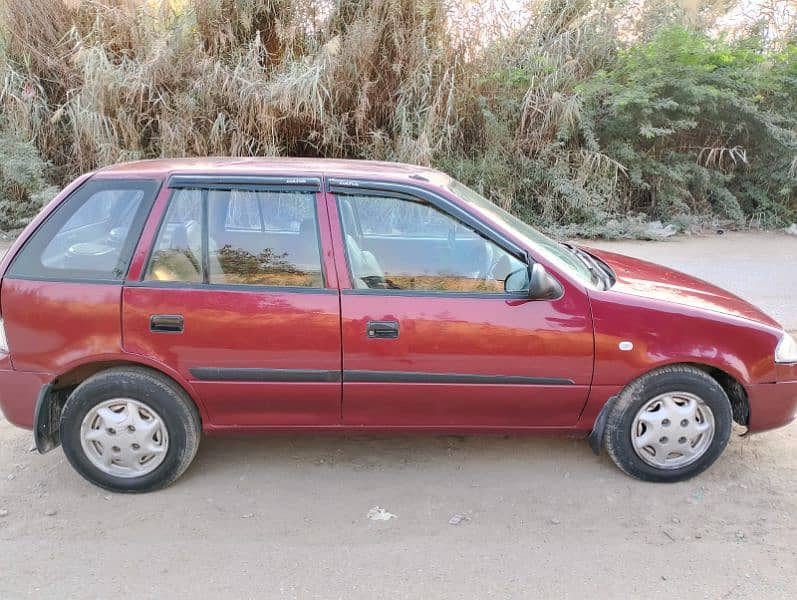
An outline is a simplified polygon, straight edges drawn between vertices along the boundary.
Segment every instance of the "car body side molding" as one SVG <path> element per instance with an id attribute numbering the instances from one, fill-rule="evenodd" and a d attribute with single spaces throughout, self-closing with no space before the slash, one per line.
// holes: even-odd
<path id="1" fill-rule="evenodd" d="M 232 368 L 196 367 L 189 370 L 192 376 L 201 381 L 250 382 L 338 382 L 342 379 L 339 371 L 321 370 L 286 369 L 248 368 Z"/>
<path id="2" fill-rule="evenodd" d="M 343 371 L 343 382 L 420 383 L 511 385 L 574 385 L 574 381 L 564 378 L 474 374 L 355 370 Z M 339 371 L 317 370 L 250 368 L 195 367 L 190 369 L 191 375 L 200 381 L 308 382 L 341 382 L 341 375 Z"/>
<path id="3" fill-rule="evenodd" d="M 574 381 L 569 379 L 550 377 L 534 377 L 499 375 L 412 372 L 394 371 L 345 370 L 344 375 L 344 382 L 368 382 L 423 383 L 466 384 L 484 384 L 493 385 L 497 384 L 516 385 L 573 385 Z"/>

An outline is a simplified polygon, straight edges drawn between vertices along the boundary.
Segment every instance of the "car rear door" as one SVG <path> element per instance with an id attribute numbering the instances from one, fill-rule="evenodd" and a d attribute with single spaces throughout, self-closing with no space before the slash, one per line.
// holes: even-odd
<path id="1" fill-rule="evenodd" d="M 125 351 L 142 355 L 176 370 L 196 391 L 205 412 L 208 428 L 229 428 L 340 425 L 341 359 L 339 296 L 334 268 L 323 249 L 329 249 L 329 229 L 318 178 L 172 176 L 159 198 L 145 232 L 123 293 L 123 336 Z"/>
<path id="2" fill-rule="evenodd" d="M 524 294 L 504 293 L 503 281 L 509 273 L 526 267 L 525 251 L 477 221 L 452 202 L 429 191 L 407 186 L 361 181 L 329 181 L 334 200 L 330 209 L 341 290 L 343 361 L 343 422 L 350 426 L 393 426 L 447 428 L 507 428 L 522 427 L 567 428 L 575 424 L 587 398 L 593 369 L 593 331 L 586 293 L 564 280 L 565 294 L 557 300 L 531 301 Z"/>

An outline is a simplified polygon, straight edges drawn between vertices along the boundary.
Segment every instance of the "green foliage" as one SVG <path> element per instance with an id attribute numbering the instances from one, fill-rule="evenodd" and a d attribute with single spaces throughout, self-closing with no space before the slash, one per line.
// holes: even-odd
<path id="1" fill-rule="evenodd" d="M 45 178 L 46 165 L 40 158 L 35 146 L 31 143 L 4 129 L 0 129 L 0 230 L 15 230 L 23 227 L 40 209 L 44 204 L 55 196 L 57 189 L 47 184 Z"/>
<path id="2" fill-rule="evenodd" d="M 610 68 L 599 71 L 578 87 L 593 115 L 597 137 L 605 152 L 626 167 L 629 176 L 624 188 L 626 204 L 664 219 L 688 212 L 713 213 L 741 225 L 751 218 L 768 225 L 779 225 L 794 217 L 796 182 L 791 164 L 797 154 L 797 98 L 794 93 L 794 49 L 765 54 L 756 38 L 744 39 L 733 44 L 678 27 L 663 29 L 652 41 L 620 51 Z"/>

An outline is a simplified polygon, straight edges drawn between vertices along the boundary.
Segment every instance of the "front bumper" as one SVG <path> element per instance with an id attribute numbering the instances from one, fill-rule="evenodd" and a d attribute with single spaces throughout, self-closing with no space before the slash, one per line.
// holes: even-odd
<path id="1" fill-rule="evenodd" d="M 747 430 L 752 433 L 768 430 L 787 425 L 797 418 L 797 381 L 780 381 L 776 383 L 760 384 L 747 386 L 750 409 L 750 416 Z"/>
<path id="2" fill-rule="evenodd" d="M 37 399 L 42 386 L 49 382 L 51 378 L 49 374 L 29 372 L 14 371 L 10 369 L 0 368 L 0 409 L 7 420 L 14 425 L 29 429 L 33 429 L 34 416 Z"/>

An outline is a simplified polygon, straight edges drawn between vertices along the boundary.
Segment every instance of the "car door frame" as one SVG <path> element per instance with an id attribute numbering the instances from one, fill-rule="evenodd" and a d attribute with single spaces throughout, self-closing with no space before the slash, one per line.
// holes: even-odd
<path id="1" fill-rule="evenodd" d="M 259 292 L 270 291 L 293 293 L 339 295 L 338 276 L 322 178 L 317 174 L 273 175 L 182 173 L 176 172 L 165 175 L 163 184 L 153 204 L 134 252 L 123 288 L 165 288 L 179 290 L 203 289 L 207 291 L 226 290 L 255 294 Z M 144 281 L 146 270 L 174 193 L 177 187 L 173 187 L 172 182 L 178 182 L 180 187 L 194 187 L 202 189 L 226 189 L 233 185 L 237 189 L 303 190 L 313 193 L 323 284 L 323 288 L 300 288 L 273 286 L 208 283 Z M 297 429 L 320 429 L 339 428 L 342 406 L 341 364 L 336 371 L 333 383 L 338 386 L 338 419 L 336 423 L 311 425 L 298 425 L 290 423 L 258 425 L 216 425 L 200 390 L 201 384 L 170 365 L 168 361 L 149 356 L 141 356 L 145 361 L 172 377 L 185 388 L 195 401 L 199 409 L 205 431 L 240 431 Z M 203 221 L 203 240 L 207 237 L 208 222 L 206 217 Z M 123 299 L 122 304 L 122 320 L 125 320 Z M 337 354 L 340 356 L 340 338 Z M 338 300 L 338 325 L 339 321 L 339 304 Z M 203 255 L 208 252 L 203 247 Z"/>
<path id="2" fill-rule="evenodd" d="M 526 264 L 529 268 L 536 262 L 525 248 L 500 232 L 488 226 L 464 209 L 440 195 L 424 187 L 402 183 L 369 179 L 327 177 L 325 181 L 325 190 L 328 218 L 331 229 L 336 266 L 341 293 L 371 294 L 374 290 L 355 288 L 351 279 L 348 261 L 348 252 L 343 241 L 343 234 L 340 215 L 336 198 L 337 194 L 357 195 L 359 191 L 364 195 L 379 195 L 417 202 L 427 202 L 442 212 L 455 218 L 474 229 L 484 237 Z M 508 298 L 521 299 L 529 299 L 525 292 L 505 292 L 501 294 L 486 292 L 460 292 L 385 290 L 377 290 L 398 295 L 429 295 L 443 297 L 450 295 L 457 297 L 485 297 L 494 298 L 498 295 Z"/>
<path id="3" fill-rule="evenodd" d="M 434 188 L 433 183 L 419 176 L 419 184 L 364 178 L 344 178 L 328 177 L 325 182 L 325 189 L 334 251 L 340 286 L 342 331 L 345 329 L 347 316 L 344 312 L 345 295 L 380 295 L 413 297 L 499 299 L 516 303 L 537 302 L 548 302 L 531 300 L 526 292 L 458 292 L 407 290 L 357 289 L 352 283 L 338 199 L 342 195 L 375 195 L 396 197 L 413 201 L 427 202 L 444 213 L 471 227 L 487 239 L 525 263 L 530 268 L 536 262 L 540 262 L 563 286 L 564 296 L 577 297 L 584 309 L 585 333 L 589 340 L 589 377 L 578 387 L 584 391 L 583 398 L 579 399 L 572 408 L 572 423 L 553 426 L 522 425 L 517 427 L 507 426 L 430 426 L 410 425 L 406 427 L 412 429 L 429 429 L 459 431 L 464 430 L 481 430 L 488 431 L 522 429 L 526 430 L 569 431 L 575 429 L 579 416 L 588 402 L 594 367 L 594 331 L 587 292 L 584 287 L 561 273 L 543 257 L 533 256 L 530 250 L 478 218 Z M 346 422 L 346 384 L 368 381 L 366 372 L 364 378 L 347 371 L 346 350 L 346 332 L 342 335 L 343 353 L 343 403 L 344 425 L 357 427 L 361 425 Z M 401 425 L 388 424 L 384 428 L 406 428 Z"/>

